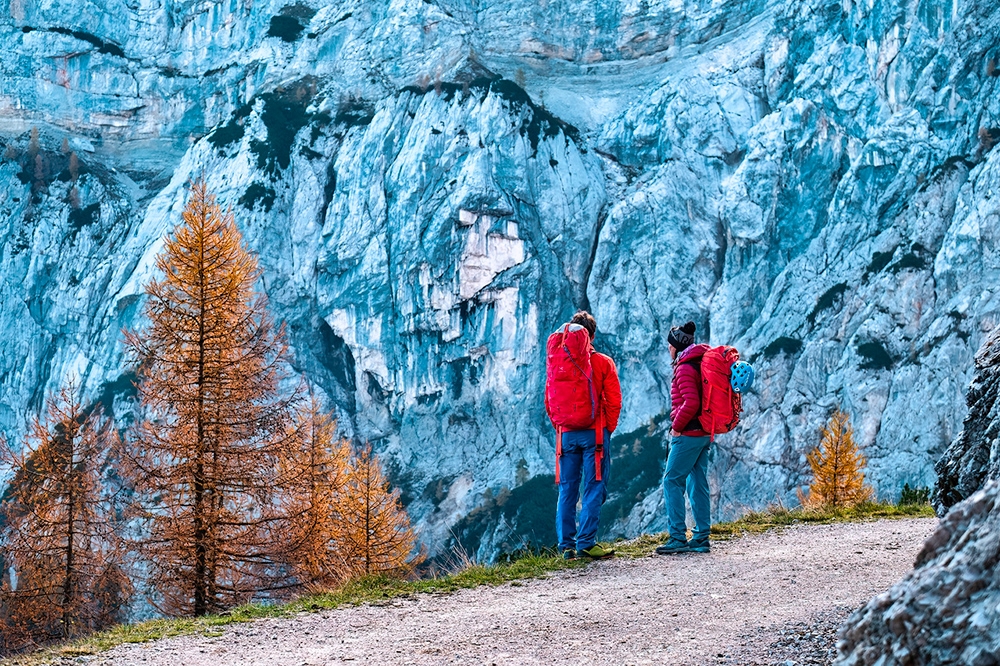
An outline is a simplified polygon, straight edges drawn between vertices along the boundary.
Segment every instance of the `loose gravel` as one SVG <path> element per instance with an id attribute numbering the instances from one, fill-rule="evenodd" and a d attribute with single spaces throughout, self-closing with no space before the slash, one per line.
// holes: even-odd
<path id="1" fill-rule="evenodd" d="M 328 666 L 343 664 L 427 665 L 432 664 L 574 664 L 783 665 L 830 664 L 835 654 L 836 629 L 851 611 L 907 574 L 921 545 L 936 524 L 935 518 L 824 525 L 803 525 L 713 544 L 712 553 L 609 560 L 535 580 L 439 595 L 426 594 L 389 602 L 230 626 L 218 637 L 184 636 L 145 644 L 121 646 L 101 655 L 72 660 L 98 666 Z"/>

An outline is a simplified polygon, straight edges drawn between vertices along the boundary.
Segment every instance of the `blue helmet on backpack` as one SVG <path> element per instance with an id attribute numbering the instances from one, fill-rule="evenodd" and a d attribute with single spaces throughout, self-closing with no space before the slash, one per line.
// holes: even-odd
<path id="1" fill-rule="evenodd" d="M 734 391 L 741 394 L 746 392 L 752 385 L 754 380 L 755 374 L 753 367 L 748 363 L 744 361 L 738 361 L 731 366 L 731 378 L 730 382 Z"/>

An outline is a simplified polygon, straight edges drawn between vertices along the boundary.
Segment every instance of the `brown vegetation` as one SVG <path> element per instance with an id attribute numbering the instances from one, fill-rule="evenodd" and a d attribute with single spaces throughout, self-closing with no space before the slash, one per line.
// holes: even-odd
<path id="1" fill-rule="evenodd" d="M 401 575 L 410 572 L 417 561 L 409 559 L 415 542 L 406 512 L 399 503 L 398 494 L 385 479 L 377 459 L 369 444 L 355 452 L 347 440 L 336 438 L 334 424 L 313 399 L 307 407 L 300 410 L 297 429 L 299 446 L 292 458 L 283 463 L 283 493 L 281 506 L 286 521 L 277 526 L 283 531 L 277 542 L 284 543 L 284 556 L 298 584 L 312 590 L 327 590 L 354 577 L 382 573 Z"/>
<path id="2" fill-rule="evenodd" d="M 138 545 L 149 565 L 149 581 L 160 597 L 154 601 L 166 613 L 198 616 L 232 606 L 273 587 L 269 535 L 276 518 L 272 503 L 276 479 L 276 462 L 290 445 L 290 400 L 279 395 L 286 353 L 283 328 L 276 329 L 266 309 L 266 298 L 254 289 L 260 274 L 256 258 L 245 249 L 231 213 L 222 211 L 202 181 L 194 183 L 181 224 L 173 231 L 156 263 L 163 277 L 148 284 L 146 314 L 151 324 L 145 330 L 126 332 L 126 339 L 138 363 L 138 389 L 144 415 L 123 458 L 123 473 L 135 489 L 145 529 Z"/>
<path id="3" fill-rule="evenodd" d="M 7 528 L 0 545 L 0 572 L 13 571 L 0 585 L 0 650 L 11 652 L 89 632 L 126 619 L 131 583 L 124 570 L 124 549 L 131 544 L 150 602 L 166 614 L 203 616 L 256 599 L 286 597 L 290 592 L 329 590 L 365 574 L 401 575 L 412 570 L 414 537 L 406 515 L 369 446 L 355 452 L 314 398 L 304 404 L 299 390 L 281 391 L 286 372 L 284 328 L 275 326 L 255 285 L 261 275 L 256 259 L 245 248 L 231 213 L 222 211 L 202 181 L 193 184 L 183 219 L 166 240 L 156 263 L 161 275 L 146 286 L 148 326 L 124 334 L 136 365 L 140 420 L 123 442 L 109 426 L 99 426 L 96 408 L 85 406 L 76 387 L 66 389 L 50 404 L 46 423 L 35 422 L 27 445 L 19 449 L 0 441 L 0 460 L 16 472 L 0 508 L 0 526 Z M 114 505 L 112 492 L 101 485 L 101 468 L 117 468 L 116 485 L 132 493 L 125 512 Z M 124 545 L 115 531 L 126 525 L 133 539 Z"/>
<path id="4" fill-rule="evenodd" d="M 800 500 L 805 508 L 827 507 L 834 508 L 855 506 L 873 499 L 874 493 L 871 487 L 866 484 L 863 471 L 866 461 L 855 442 L 848 414 L 838 410 L 831 417 L 823 430 L 819 446 L 806 456 L 814 476 L 807 495 L 800 494 Z"/>
<path id="5" fill-rule="evenodd" d="M 414 536 L 409 524 L 408 516 L 400 503 L 398 491 L 393 490 L 384 476 L 377 458 L 369 443 L 352 456 L 346 486 L 344 490 L 343 531 L 344 555 L 353 575 L 366 575 L 374 573 L 405 573 L 415 563 L 407 560 L 414 546 Z"/>
<path id="6" fill-rule="evenodd" d="M 26 445 L 18 452 L 4 439 L 0 439 L 0 461 L 15 472 L 0 509 L 0 522 L 4 527 L 0 558 L 5 572 L 13 570 L 0 587 L 0 652 L 10 652 L 103 628 L 121 620 L 121 611 L 130 592 L 130 583 L 122 569 L 123 553 L 113 529 L 114 509 L 111 495 L 101 485 L 101 470 L 110 447 L 111 430 L 100 423 L 96 413 L 84 411 L 78 387 L 70 385 L 48 402 L 46 420 L 34 419 Z"/>
<path id="7" fill-rule="evenodd" d="M 329 589 L 351 577 L 341 549 L 343 518 L 343 494 L 346 484 L 351 453 L 349 441 L 337 438 L 335 425 L 328 415 L 321 411 L 316 398 L 312 397 L 309 403 L 298 411 L 296 434 L 297 445 L 281 463 L 281 509 L 285 520 L 276 526 L 280 533 L 273 537 L 284 560 L 298 585 L 310 589 Z"/>

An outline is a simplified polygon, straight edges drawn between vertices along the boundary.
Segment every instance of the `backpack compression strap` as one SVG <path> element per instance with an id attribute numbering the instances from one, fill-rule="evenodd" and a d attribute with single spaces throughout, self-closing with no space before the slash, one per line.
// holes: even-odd
<path id="1" fill-rule="evenodd" d="M 562 429 L 560 426 L 556 426 L 556 450 L 555 473 L 555 483 L 558 485 L 560 481 L 560 461 L 562 453 Z"/>
<path id="2" fill-rule="evenodd" d="M 714 443 L 715 431 L 715 422 L 716 418 L 714 413 L 710 409 L 710 414 L 711 420 L 709 428 L 710 438 L 710 443 Z M 707 387 L 708 394 L 707 399 L 708 404 L 711 404 L 711 398 L 713 387 L 713 385 L 709 383 Z"/>
<path id="3" fill-rule="evenodd" d="M 602 464 L 604 449 L 603 435 L 604 431 L 602 415 L 598 414 L 597 420 L 595 424 L 595 481 L 602 481 Z"/>

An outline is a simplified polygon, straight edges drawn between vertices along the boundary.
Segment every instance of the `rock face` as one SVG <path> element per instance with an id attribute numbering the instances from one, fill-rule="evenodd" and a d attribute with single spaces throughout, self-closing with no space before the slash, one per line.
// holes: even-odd
<path id="1" fill-rule="evenodd" d="M 1000 663 L 1000 580 L 996 570 L 1000 554 L 1000 483 L 994 480 L 952 509 L 918 555 L 914 572 L 902 582 L 875 598 L 848 620 L 838 645 L 840 666 L 965 664 L 983 666 Z"/>
<path id="2" fill-rule="evenodd" d="M 119 329 L 135 325 L 155 252 L 178 218 L 188 179 L 203 175 L 236 216 L 265 270 L 263 284 L 277 316 L 287 321 L 296 368 L 325 395 L 345 435 L 371 440 L 386 462 L 432 552 L 444 551 L 455 537 L 478 557 L 552 539 L 553 443 L 541 404 L 545 336 L 581 306 L 599 319 L 598 347 L 618 360 L 625 402 L 605 523 L 610 535 L 663 527 L 659 485 L 671 370 L 664 337 L 669 326 L 693 318 L 703 339 L 736 344 L 759 370 L 742 427 L 718 441 L 713 467 L 714 506 L 719 518 L 778 499 L 790 504 L 807 477 L 805 458 L 829 412 L 838 404 L 852 415 L 879 496 L 894 499 L 903 483 L 931 485 L 934 462 L 958 431 L 972 353 L 1000 318 L 997 184 L 1000 180 L 999 2 L 730 0 L 714 3 L 614 0 L 374 2 L 281 1 L 121 2 L 0 0 L 0 430 L 17 439 L 46 396 L 71 376 L 127 426 L 132 391 Z"/>
<path id="3" fill-rule="evenodd" d="M 934 500 L 940 512 L 951 508 L 919 554 L 912 574 L 888 591 L 874 598 L 867 606 L 854 614 L 843 627 L 837 663 L 846 666 L 905 664 L 960 664 L 983 665 L 1000 663 L 1000 578 L 996 574 L 1000 557 L 1000 468 L 997 463 L 1000 383 L 1000 327 L 995 328 L 976 356 L 976 374 L 968 393 L 969 410 L 964 429 L 938 464 L 939 478 Z"/>
<path id="4" fill-rule="evenodd" d="M 967 394 L 968 414 L 962 431 L 937 464 L 938 480 L 933 500 L 937 510 L 941 514 L 982 487 L 988 479 L 1000 479 L 1000 325 L 989 337 L 975 357 L 976 375 Z"/>

